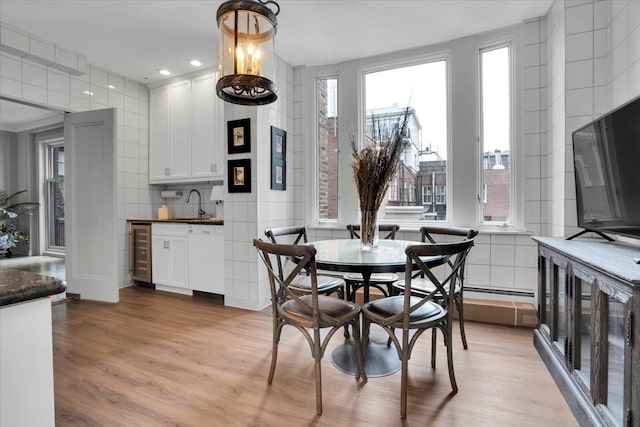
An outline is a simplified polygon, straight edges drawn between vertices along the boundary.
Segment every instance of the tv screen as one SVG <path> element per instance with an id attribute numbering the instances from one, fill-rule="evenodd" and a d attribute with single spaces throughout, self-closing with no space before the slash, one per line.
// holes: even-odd
<path id="1" fill-rule="evenodd" d="M 640 238 L 640 97 L 631 101 L 573 132 L 573 145 L 576 191 L 578 226 L 589 230 L 607 232 Z"/>

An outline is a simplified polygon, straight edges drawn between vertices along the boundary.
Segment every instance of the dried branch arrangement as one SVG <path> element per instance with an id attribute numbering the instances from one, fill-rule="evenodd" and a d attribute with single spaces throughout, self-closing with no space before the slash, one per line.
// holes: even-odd
<path id="1" fill-rule="evenodd" d="M 396 173 L 403 147 L 404 136 L 406 132 L 410 108 L 406 107 L 402 116 L 395 115 L 395 121 L 391 124 L 388 116 L 373 116 L 370 128 L 371 132 L 365 135 L 364 147 L 359 149 L 353 136 L 351 140 L 354 162 L 352 166 L 355 180 L 359 195 L 360 208 L 364 211 L 374 211 L 378 210 L 382 202 L 395 173 Z"/>
<path id="2" fill-rule="evenodd" d="M 398 167 L 403 147 L 409 116 L 411 110 L 408 106 L 401 115 L 395 114 L 388 114 L 371 117 L 371 121 L 365 136 L 364 147 L 360 148 L 356 145 L 355 137 L 351 137 L 352 154 L 354 159 L 353 166 L 354 177 L 358 191 L 361 214 L 361 237 L 364 245 L 367 236 L 373 236 L 375 231 L 377 213 L 384 199 L 386 193 Z"/>

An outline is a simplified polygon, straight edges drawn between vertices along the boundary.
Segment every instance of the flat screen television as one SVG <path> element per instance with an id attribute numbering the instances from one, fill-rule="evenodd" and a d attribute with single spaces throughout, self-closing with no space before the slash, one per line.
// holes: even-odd
<path id="1" fill-rule="evenodd" d="M 577 206 L 577 225 L 587 231 L 597 232 L 602 235 L 606 232 L 640 239 L 640 96 L 580 128 L 572 132 Z"/>

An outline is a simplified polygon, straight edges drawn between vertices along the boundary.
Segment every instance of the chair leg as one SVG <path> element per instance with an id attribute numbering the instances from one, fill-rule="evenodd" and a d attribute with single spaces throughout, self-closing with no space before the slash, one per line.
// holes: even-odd
<path id="1" fill-rule="evenodd" d="M 369 340 L 370 324 L 369 320 L 364 316 L 362 316 L 362 341 L 361 339 L 362 346 L 361 350 L 363 363 L 365 362 L 367 349 Z"/>
<path id="2" fill-rule="evenodd" d="M 358 366 L 358 372 L 356 375 L 356 379 L 361 378 L 363 383 L 367 382 L 366 372 L 364 368 L 364 353 L 362 348 L 363 344 L 361 338 L 359 322 L 359 317 L 356 317 L 352 323 L 356 353 L 357 362 Z"/>
<path id="3" fill-rule="evenodd" d="M 321 369 L 321 357 L 320 338 L 319 329 L 314 330 L 314 369 L 315 373 L 316 395 L 316 406 L 318 415 L 322 415 L 322 392 Z"/>
<path id="4" fill-rule="evenodd" d="M 408 341 L 409 343 L 408 335 L 408 331 L 404 329 L 403 334 L 403 340 L 401 352 L 401 406 L 400 410 L 401 414 L 401 418 L 406 418 L 407 406 L 408 382 L 408 362 L 409 356 Z"/>
<path id="5" fill-rule="evenodd" d="M 315 371 L 316 393 L 316 406 L 318 415 L 322 415 L 322 392 L 321 371 L 321 367 L 320 360 L 315 360 Z"/>
<path id="6" fill-rule="evenodd" d="M 268 379 L 268 384 L 272 383 L 276 367 L 277 360 L 278 346 L 279 341 L 281 332 L 281 326 L 274 321 L 274 326 L 272 348 L 272 354 L 271 365 L 269 374 Z"/>
<path id="7" fill-rule="evenodd" d="M 453 363 L 453 358 L 452 339 L 451 335 L 452 329 L 450 326 L 445 326 L 448 328 L 448 332 L 443 332 L 445 336 L 445 340 L 447 348 L 447 356 L 448 368 L 452 389 L 454 393 L 457 393 L 458 389 L 455 377 Z"/>
<path id="8" fill-rule="evenodd" d="M 464 349 L 467 350 L 468 348 L 465 331 L 464 325 L 463 302 L 462 298 L 462 294 L 460 294 L 459 298 L 456 298 L 455 300 L 458 311 L 459 317 L 459 324 L 461 337 Z"/>
<path id="9" fill-rule="evenodd" d="M 432 369 L 436 369 L 436 355 L 437 335 L 437 330 L 436 328 L 432 328 L 432 334 L 431 355 L 431 365 Z"/>
<path id="10" fill-rule="evenodd" d="M 345 340 L 348 340 L 350 337 L 350 335 L 348 327 L 350 325 L 346 324 L 344 326 L 344 336 Z"/>

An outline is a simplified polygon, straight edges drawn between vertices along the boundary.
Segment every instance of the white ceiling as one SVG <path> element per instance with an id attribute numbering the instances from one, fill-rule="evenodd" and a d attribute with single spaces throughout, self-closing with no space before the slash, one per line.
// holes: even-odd
<path id="1" fill-rule="evenodd" d="M 218 32 L 215 13 L 222 1 L 206 0 L 161 1 L 141 0 L 0 0 L 0 20 L 85 55 L 89 63 L 145 83 L 151 83 L 164 79 L 156 71 L 164 67 L 176 75 L 194 70 L 188 63 L 191 59 L 199 59 L 205 68 L 217 64 Z M 442 42 L 522 22 L 527 19 L 545 15 L 553 0 L 350 0 L 280 0 L 276 53 L 291 66 L 328 64 Z"/>

